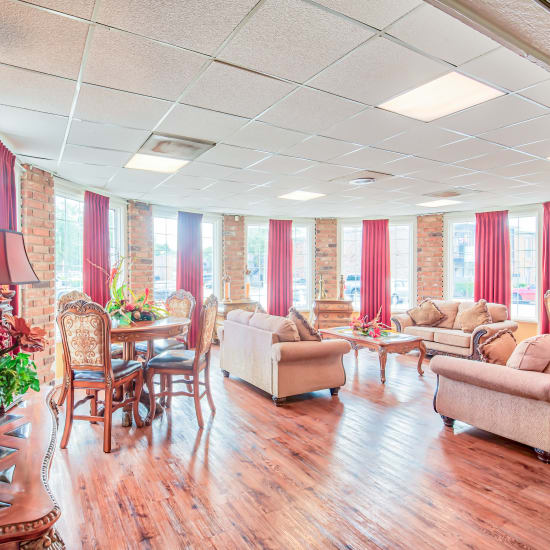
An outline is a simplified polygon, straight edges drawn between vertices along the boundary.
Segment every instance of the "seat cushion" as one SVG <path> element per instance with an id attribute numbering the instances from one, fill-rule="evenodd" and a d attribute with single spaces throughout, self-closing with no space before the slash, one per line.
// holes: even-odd
<path id="1" fill-rule="evenodd" d="M 111 344 L 111 357 L 122 357 L 123 353 L 123 348 L 121 344 Z"/>
<path id="2" fill-rule="evenodd" d="M 459 302 L 452 301 L 446 300 L 436 300 L 432 300 L 433 304 L 446 316 L 438 324 L 437 322 L 437 327 L 441 328 L 452 329 L 458 312 Z"/>
<path id="3" fill-rule="evenodd" d="M 422 337 L 425 340 L 430 341 L 434 341 L 434 327 L 413 326 L 405 327 L 404 332 L 405 333 L 410 335 Z"/>
<path id="4" fill-rule="evenodd" d="M 171 349 L 173 350 L 168 350 L 152 358 L 147 364 L 148 368 L 159 369 L 173 369 L 192 370 L 195 356 L 195 350 L 175 349 L 177 350 Z"/>
<path id="5" fill-rule="evenodd" d="M 142 368 L 142 363 L 138 361 L 126 361 L 115 359 L 111 361 L 114 379 L 117 380 L 135 372 Z M 104 371 L 76 370 L 74 372 L 74 377 L 75 381 L 88 381 L 99 382 L 104 381 Z"/>
<path id="6" fill-rule="evenodd" d="M 434 341 L 442 344 L 446 344 L 459 347 L 468 348 L 470 347 L 471 340 L 472 336 L 468 333 L 465 333 L 461 330 L 451 329 L 447 329 L 436 328 L 434 331 Z"/>
<path id="7" fill-rule="evenodd" d="M 159 354 L 170 349 L 185 349 L 185 344 L 181 341 L 175 338 L 170 338 L 166 339 L 159 339 L 154 341 L 154 353 Z M 138 342 L 135 347 L 136 351 L 143 354 L 147 353 L 147 342 Z"/>

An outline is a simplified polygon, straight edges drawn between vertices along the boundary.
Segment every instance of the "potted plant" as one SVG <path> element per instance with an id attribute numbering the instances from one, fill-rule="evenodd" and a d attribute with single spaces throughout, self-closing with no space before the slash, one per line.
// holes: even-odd
<path id="1" fill-rule="evenodd" d="M 377 338 L 383 336 L 387 336 L 392 333 L 391 328 L 380 321 L 381 307 L 377 314 L 373 319 L 369 321 L 367 316 L 353 320 L 350 325 L 353 331 L 359 332 L 361 334 L 373 338 Z"/>
<path id="2" fill-rule="evenodd" d="M 36 366 L 29 354 L 43 350 L 45 343 L 45 331 L 37 327 L 32 327 L 22 318 L 4 315 L 5 323 L 0 326 L 0 416 L 4 415 L 8 409 L 18 403 L 29 389 L 39 392 L 40 386 Z"/>

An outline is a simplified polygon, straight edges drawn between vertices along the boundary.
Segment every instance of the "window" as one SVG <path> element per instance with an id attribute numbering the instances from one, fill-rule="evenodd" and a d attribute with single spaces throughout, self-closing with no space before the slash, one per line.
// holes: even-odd
<path id="1" fill-rule="evenodd" d="M 352 300 L 354 310 L 360 310 L 361 261 L 362 239 L 362 227 L 358 224 L 352 225 L 341 225 L 341 273 L 343 274 L 345 283 L 345 297 Z"/>
<path id="2" fill-rule="evenodd" d="M 247 225 L 247 267 L 250 271 L 250 299 L 257 301 L 265 308 L 267 308 L 267 257 L 268 235 L 268 224 L 264 223 L 252 223 Z"/>
<path id="3" fill-rule="evenodd" d="M 511 215 L 509 219 L 512 271 L 511 269 L 512 302 L 511 315 L 512 319 L 532 320 L 537 319 L 537 272 L 538 268 L 537 261 L 538 254 L 537 239 L 537 215 L 529 215 L 517 216 Z"/>
<path id="4" fill-rule="evenodd" d="M 215 278 L 214 274 L 215 270 L 214 242 L 215 224 L 211 222 L 202 222 L 202 241 L 203 263 L 203 295 L 205 298 L 216 292 L 215 291 Z"/>
<path id="5" fill-rule="evenodd" d="M 475 221 L 458 221 L 450 223 L 449 228 L 450 256 L 449 285 L 450 299 L 468 300 L 472 300 L 474 293 L 475 257 Z"/>
<path id="6" fill-rule="evenodd" d="M 292 228 L 293 250 L 293 306 L 300 310 L 308 310 L 310 307 L 310 301 L 312 284 L 311 277 L 312 270 L 311 261 L 311 227 L 305 224 L 293 223 Z"/>
<path id="7" fill-rule="evenodd" d="M 412 291 L 414 281 L 413 276 L 411 247 L 412 231 L 411 224 L 393 225 L 390 224 L 389 228 L 390 248 L 391 293 L 391 306 L 392 310 L 405 310 L 410 308 L 413 304 L 415 296 Z"/>

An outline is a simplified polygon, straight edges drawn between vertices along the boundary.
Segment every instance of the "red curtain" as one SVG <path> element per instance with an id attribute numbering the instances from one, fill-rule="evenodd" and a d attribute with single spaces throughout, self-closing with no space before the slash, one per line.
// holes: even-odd
<path id="1" fill-rule="evenodd" d="M 17 230 L 17 204 L 14 165 L 15 165 L 15 156 L 4 145 L 0 140 L 0 229 Z M 11 289 L 16 290 L 16 294 L 12 300 L 13 314 L 18 315 L 18 304 L 17 287 L 12 285 Z"/>
<path id="2" fill-rule="evenodd" d="M 270 315 L 286 316 L 293 302 L 292 259 L 293 255 L 292 232 L 292 220 L 269 220 L 268 252 L 267 297 L 267 309 Z"/>
<path id="3" fill-rule="evenodd" d="M 381 307 L 381 321 L 389 326 L 391 314 L 391 300 L 390 283 L 391 279 L 390 268 L 389 221 L 385 220 L 363 220 L 361 272 L 361 317 L 367 316 L 369 320 L 374 318 Z"/>
<path id="4" fill-rule="evenodd" d="M 542 278 L 540 288 L 541 286 L 541 325 L 540 323 L 541 333 L 546 334 L 550 332 L 550 324 L 544 302 L 543 297 L 546 291 L 550 289 L 550 202 L 546 202 L 543 206 L 544 210 L 543 219 L 542 252 Z"/>
<path id="5" fill-rule="evenodd" d="M 508 211 L 498 211 L 494 212 L 476 213 L 475 256 L 474 300 L 484 299 L 487 301 L 506 305 L 510 317 L 511 298 L 510 237 L 508 219 Z"/>
<path id="6" fill-rule="evenodd" d="M 195 347 L 198 335 L 200 314 L 203 302 L 203 269 L 202 246 L 202 214 L 183 212 L 178 212 L 177 255 L 177 289 L 182 289 L 188 291 L 194 296 L 196 303 L 188 336 L 189 347 Z"/>
<path id="7" fill-rule="evenodd" d="M 83 291 L 91 297 L 93 301 L 104 307 L 110 298 L 108 282 L 110 267 L 109 211 L 109 198 L 87 191 L 84 199 L 83 264 Z"/>

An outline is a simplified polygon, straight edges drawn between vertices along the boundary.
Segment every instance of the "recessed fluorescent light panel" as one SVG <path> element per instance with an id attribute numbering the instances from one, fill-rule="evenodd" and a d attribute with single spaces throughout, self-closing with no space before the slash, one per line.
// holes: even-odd
<path id="1" fill-rule="evenodd" d="M 452 200 L 446 199 L 440 199 L 442 200 L 438 200 L 421 203 L 418 203 L 417 206 L 430 207 L 440 207 L 452 205 L 461 203 L 461 201 Z"/>
<path id="2" fill-rule="evenodd" d="M 311 192 L 303 191 L 296 191 L 279 196 L 279 198 L 293 200 L 301 201 L 305 201 L 325 196 L 325 194 Z"/>
<path id="3" fill-rule="evenodd" d="M 457 72 L 452 72 L 445 75 L 379 105 L 380 108 L 426 122 L 434 120 L 503 95 L 503 92 Z"/>
<path id="4" fill-rule="evenodd" d="M 174 173 L 189 162 L 188 160 L 184 160 L 137 153 L 131 158 L 125 166 L 127 168 L 143 170 L 164 173 Z"/>

